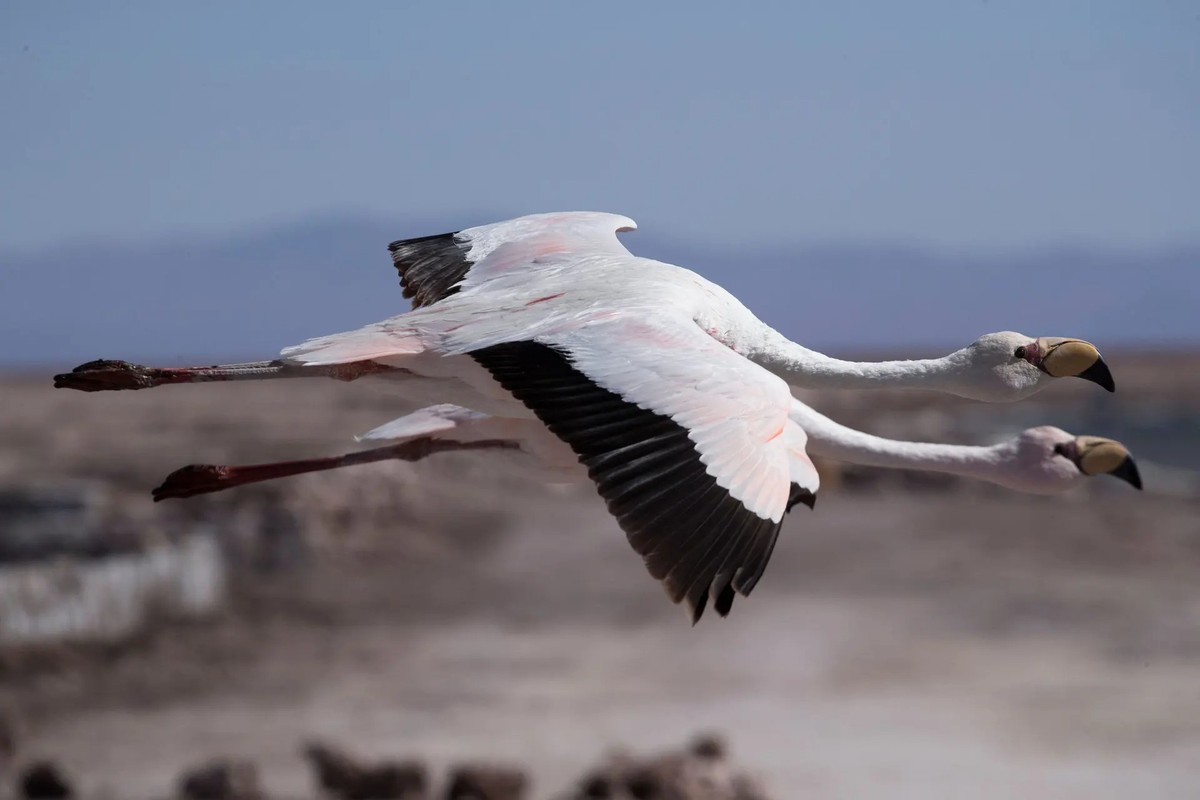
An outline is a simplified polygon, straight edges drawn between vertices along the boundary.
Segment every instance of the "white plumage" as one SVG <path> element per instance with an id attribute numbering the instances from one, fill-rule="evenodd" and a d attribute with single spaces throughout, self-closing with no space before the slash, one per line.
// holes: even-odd
<path id="1" fill-rule="evenodd" d="M 590 476 L 653 575 L 698 618 L 708 599 L 725 615 L 736 593 L 748 594 L 763 572 L 785 513 L 797 502 L 812 503 L 820 481 L 805 446 L 870 463 L 954 471 L 1033 491 L 1059 490 L 1085 471 L 1077 454 L 1058 453 L 1076 439 L 1054 428 L 1028 432 L 1021 447 L 966 448 L 891 442 L 843 428 L 793 399 L 789 386 L 928 387 L 987 400 L 1015 400 L 1042 389 L 1049 377 L 1079 375 L 1111 388 L 1111 377 L 1094 347 L 1079 340 L 992 333 L 941 359 L 870 363 L 840 361 L 801 347 L 767 326 L 727 291 L 684 268 L 632 255 L 616 236 L 637 226 L 627 217 L 590 211 L 535 215 L 438 236 L 398 241 L 389 248 L 414 311 L 350 332 L 316 338 L 284 350 L 282 361 L 185 370 L 149 370 L 117 362 L 95 362 L 59 379 L 73 388 L 136 388 L 170 382 L 321 375 L 350 379 L 371 374 L 396 383 L 408 401 L 409 414 L 363 435 L 362 440 L 394 442 L 381 457 L 418 458 L 448 447 L 518 448 L 551 474 Z M 359 453 L 350 458 L 245 468 L 188 468 L 168 479 L 155 497 L 186 496 L 268 477 L 377 459 Z"/>

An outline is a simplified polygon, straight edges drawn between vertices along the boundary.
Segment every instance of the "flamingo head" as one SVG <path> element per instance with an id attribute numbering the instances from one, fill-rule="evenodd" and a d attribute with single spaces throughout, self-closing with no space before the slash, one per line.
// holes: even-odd
<path id="1" fill-rule="evenodd" d="M 1046 387 L 1052 378 L 1078 377 L 1094 382 L 1111 392 L 1116 388 L 1110 371 L 1094 345 L 1079 339 L 1059 337 L 1033 337 L 1014 332 L 998 332 L 984 335 L 952 357 L 961 358 L 966 366 L 966 374 L 956 393 L 975 399 L 993 402 L 1009 402 L 1026 398 Z"/>
<path id="2" fill-rule="evenodd" d="M 1142 483 L 1136 464 L 1125 446 L 1115 440 L 1094 436 L 1076 436 L 1053 426 L 1042 426 L 1025 430 L 1016 438 L 997 446 L 999 461 L 1004 467 L 1003 485 L 1019 490 L 1041 494 L 1051 494 L 1065 491 L 1091 476 L 1106 474 L 1119 478 L 1140 490 Z"/>

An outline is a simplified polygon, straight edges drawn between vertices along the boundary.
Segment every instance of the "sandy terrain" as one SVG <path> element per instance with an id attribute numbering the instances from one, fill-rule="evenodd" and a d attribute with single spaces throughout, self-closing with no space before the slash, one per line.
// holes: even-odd
<path id="1" fill-rule="evenodd" d="M 590 491 L 555 492 L 526 486 L 480 459 L 451 456 L 422 466 L 378 465 L 335 476 L 299 478 L 282 489 L 153 508 L 142 493 L 168 470 L 192 460 L 232 461 L 333 452 L 351 435 L 386 420 L 386 395 L 328 383 L 182 387 L 125 395 L 81 396 L 18 380 L 4 386 L 6 413 L 0 423 L 0 477 L 8 483 L 79 476 L 131 491 L 134 512 L 201 517 L 274 497 L 308 520 L 313 498 L 342 491 L 342 504 L 371 505 L 368 521 L 327 515 L 296 566 L 266 570 L 243 567 L 230 609 L 212 622 L 169 628 L 131 647 L 13 667 L 0 686 L 0 699 L 17 713 L 27 754 L 57 757 L 90 791 L 134 798 L 166 795 L 181 767 L 219 753 L 239 754 L 259 762 L 268 790 L 285 797 L 312 794 L 296 745 L 318 734 L 370 755 L 413 754 L 440 763 L 483 756 L 531 764 L 537 797 L 552 796 L 611 746 L 671 747 L 701 729 L 727 733 L 737 757 L 763 777 L 778 797 L 1190 798 L 1200 796 L 1200 509 L 1195 500 L 1132 493 L 1114 482 L 1059 499 L 1032 499 L 993 489 L 883 488 L 823 494 L 816 510 L 793 513 L 768 572 L 751 600 L 738 600 L 729 619 L 706 618 L 694 629 L 648 577 Z M 1194 404 L 1190 389 L 1175 396 L 1135 380 L 1131 397 Z"/>

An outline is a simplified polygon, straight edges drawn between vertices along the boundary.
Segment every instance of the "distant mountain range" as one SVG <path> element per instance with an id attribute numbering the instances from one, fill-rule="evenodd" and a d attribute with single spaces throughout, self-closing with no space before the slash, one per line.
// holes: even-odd
<path id="1" fill-rule="evenodd" d="M 392 239 L 441 232 L 447 226 L 422 223 L 387 224 L 369 218 L 331 216 L 237 235 L 152 242 L 83 242 L 27 253 L 0 253 L 0 365 L 68 367 L 96 357 L 169 362 L 271 356 L 285 345 L 381 319 L 407 309 L 385 248 Z M 648 230 L 626 234 L 624 240 L 634 252 L 690 267 L 729 289 L 766 321 L 801 343 L 834 352 L 926 349 L 931 353 L 964 344 L 983 332 L 1011 329 L 1034 335 L 1073 335 L 1107 346 L 1157 343 L 1200 344 L 1200 245 L 1119 250 L 1082 246 L 1016 249 L 1002 253 L 956 253 L 912 245 L 789 242 L 785 239 L 748 246 L 680 243 Z"/>

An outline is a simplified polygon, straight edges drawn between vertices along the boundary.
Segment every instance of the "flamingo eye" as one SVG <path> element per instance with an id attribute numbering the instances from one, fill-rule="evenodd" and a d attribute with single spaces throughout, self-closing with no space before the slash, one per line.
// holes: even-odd
<path id="1" fill-rule="evenodd" d="M 1069 457 L 1067 451 L 1067 445 L 1062 443 L 1055 445 L 1054 449 L 1054 453 L 1061 456 L 1065 457 Z"/>
<path id="2" fill-rule="evenodd" d="M 1024 358 L 1026 351 L 1026 346 L 1020 346 L 1015 349 L 1014 354 L 1015 358 Z"/>

